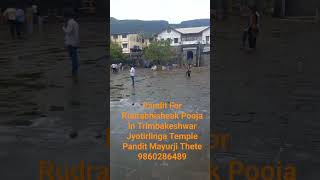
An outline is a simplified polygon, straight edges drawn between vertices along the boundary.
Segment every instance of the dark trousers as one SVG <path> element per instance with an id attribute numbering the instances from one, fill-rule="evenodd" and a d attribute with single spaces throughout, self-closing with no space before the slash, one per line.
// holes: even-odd
<path id="1" fill-rule="evenodd" d="M 249 47 L 250 48 L 256 49 L 254 48 L 256 48 L 256 44 L 257 36 L 258 32 L 253 32 L 250 28 L 248 31 L 244 31 L 243 33 L 242 40 L 242 44 L 244 48 L 246 46 L 246 42 L 248 39 Z"/>
<path id="2" fill-rule="evenodd" d="M 242 37 L 242 46 L 245 47 L 246 46 L 246 42 L 248 38 L 248 31 L 244 31 Z"/>
<path id="3" fill-rule="evenodd" d="M 16 21 L 14 20 L 8 20 L 10 32 L 13 39 L 15 37 L 16 29 Z"/>
<path id="4" fill-rule="evenodd" d="M 256 47 L 256 43 L 257 37 L 255 36 L 257 36 L 256 32 L 249 31 L 249 47 L 253 49 L 257 48 Z"/>
<path id="5" fill-rule="evenodd" d="M 21 38 L 22 31 L 23 27 L 23 23 L 21 22 L 16 22 L 16 32 L 18 37 Z"/>
<path id="6" fill-rule="evenodd" d="M 78 58 L 77 47 L 74 47 L 70 45 L 68 46 L 68 50 L 70 58 L 72 65 L 72 73 L 73 75 L 77 74 L 78 70 Z"/>
<path id="7" fill-rule="evenodd" d="M 131 76 L 132 82 L 132 86 L 134 86 L 134 76 Z"/>

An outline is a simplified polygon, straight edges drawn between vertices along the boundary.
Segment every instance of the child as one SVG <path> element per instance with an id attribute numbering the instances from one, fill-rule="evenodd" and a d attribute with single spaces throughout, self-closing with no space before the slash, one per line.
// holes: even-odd
<path id="1" fill-rule="evenodd" d="M 186 73 L 186 76 L 191 77 L 191 69 L 189 65 Z"/>

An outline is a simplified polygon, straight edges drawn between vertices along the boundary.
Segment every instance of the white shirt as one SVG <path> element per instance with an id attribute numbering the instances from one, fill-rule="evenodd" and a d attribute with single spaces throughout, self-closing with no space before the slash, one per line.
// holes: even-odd
<path id="1" fill-rule="evenodd" d="M 80 43 L 79 36 L 79 26 L 77 22 L 72 18 L 68 20 L 66 28 L 64 25 L 63 30 L 65 33 L 65 43 L 68 47 L 70 45 L 74 47 L 78 47 Z"/>
<path id="2" fill-rule="evenodd" d="M 8 19 L 11 20 L 16 20 L 16 9 L 14 8 L 8 8 L 4 11 L 3 16 L 8 16 Z"/>
<path id="3" fill-rule="evenodd" d="M 130 70 L 130 76 L 135 76 L 135 70 L 133 66 Z"/>

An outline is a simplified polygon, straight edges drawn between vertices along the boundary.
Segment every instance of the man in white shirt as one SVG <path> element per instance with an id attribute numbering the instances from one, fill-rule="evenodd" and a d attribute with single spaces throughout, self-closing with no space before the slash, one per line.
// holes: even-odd
<path id="1" fill-rule="evenodd" d="M 4 17 L 7 17 L 9 26 L 10 27 L 10 31 L 12 38 L 15 38 L 16 24 L 16 8 L 14 8 L 10 7 L 6 9 L 3 14 Z"/>
<path id="2" fill-rule="evenodd" d="M 72 75 L 77 75 L 78 69 L 78 57 L 77 48 L 78 48 L 80 43 L 79 38 L 79 26 L 77 22 L 75 21 L 73 13 L 67 12 L 65 14 L 65 18 L 66 22 L 62 29 L 64 29 L 63 30 L 65 34 L 65 44 L 68 49 L 69 54 L 72 64 Z"/>
<path id="3" fill-rule="evenodd" d="M 130 70 L 130 76 L 132 80 L 132 85 L 134 88 L 134 81 L 135 73 L 135 69 L 133 65 Z"/>

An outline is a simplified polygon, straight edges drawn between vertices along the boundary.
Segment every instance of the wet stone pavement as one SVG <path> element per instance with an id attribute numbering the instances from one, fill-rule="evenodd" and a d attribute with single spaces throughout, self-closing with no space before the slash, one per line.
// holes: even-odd
<path id="1" fill-rule="evenodd" d="M 111 127 L 111 179 L 128 179 L 132 180 L 151 179 L 152 174 L 161 174 L 161 179 L 180 180 L 209 179 L 209 175 L 208 171 L 210 154 L 209 149 L 209 123 L 210 116 L 209 112 L 210 106 L 210 73 L 209 67 L 194 68 L 192 70 L 191 78 L 185 77 L 185 69 L 178 68 L 168 71 L 153 71 L 149 69 L 139 68 L 136 69 L 136 81 L 135 88 L 132 87 L 128 69 L 115 73 L 111 73 L 110 99 Z M 121 120 L 120 112 L 125 111 L 132 113 L 150 112 L 142 107 L 143 102 L 159 103 L 160 101 L 167 102 L 171 101 L 181 103 L 185 106 L 180 111 L 204 113 L 205 119 L 198 123 L 200 127 L 196 132 L 200 134 L 201 138 L 199 142 L 203 144 L 206 150 L 199 153 L 187 153 L 190 160 L 182 161 L 138 161 L 136 155 L 137 151 L 129 152 L 121 149 L 122 142 L 126 142 L 125 139 L 128 134 L 127 122 Z M 160 133 L 164 131 L 150 130 L 146 132 Z M 157 110 L 149 110 L 152 112 Z"/>
<path id="2" fill-rule="evenodd" d="M 26 36 L 21 40 L 11 40 L 6 27 L 1 25 L 0 32 L 0 115 L 0 169 L 1 179 L 38 179 L 39 169 L 39 160 L 54 160 L 56 164 L 64 165 L 66 163 L 73 165 L 79 164 L 81 159 L 88 163 L 108 165 L 107 156 L 109 152 L 105 145 L 105 130 L 108 124 L 105 103 L 107 99 L 106 82 L 107 84 L 106 57 L 106 25 L 101 19 L 93 22 L 80 21 L 80 30 L 81 46 L 79 50 L 80 68 L 77 82 L 72 79 L 70 61 L 64 46 L 64 37 L 60 24 L 46 24 L 41 33 L 36 31 L 33 35 Z"/>
<path id="3" fill-rule="evenodd" d="M 211 123 L 214 130 L 230 133 L 232 138 L 228 152 L 212 152 L 211 157 L 212 162 L 221 168 L 221 176 L 227 177 L 226 169 L 230 160 L 239 160 L 248 165 L 256 165 L 260 167 L 267 165 L 277 167 L 278 160 L 282 162 L 282 168 L 289 164 L 296 166 L 297 170 L 297 179 L 310 180 L 319 180 L 320 158 L 320 136 L 319 131 L 320 125 L 319 120 L 320 114 L 320 82 L 319 59 L 320 25 L 302 22 L 290 22 L 277 19 L 272 19 L 265 17 L 262 22 L 262 31 L 258 40 L 257 51 L 253 53 L 246 52 L 240 50 L 242 21 L 238 18 L 231 18 L 227 21 L 217 22 L 215 60 L 212 69 L 214 73 L 213 82 L 213 111 Z"/>

